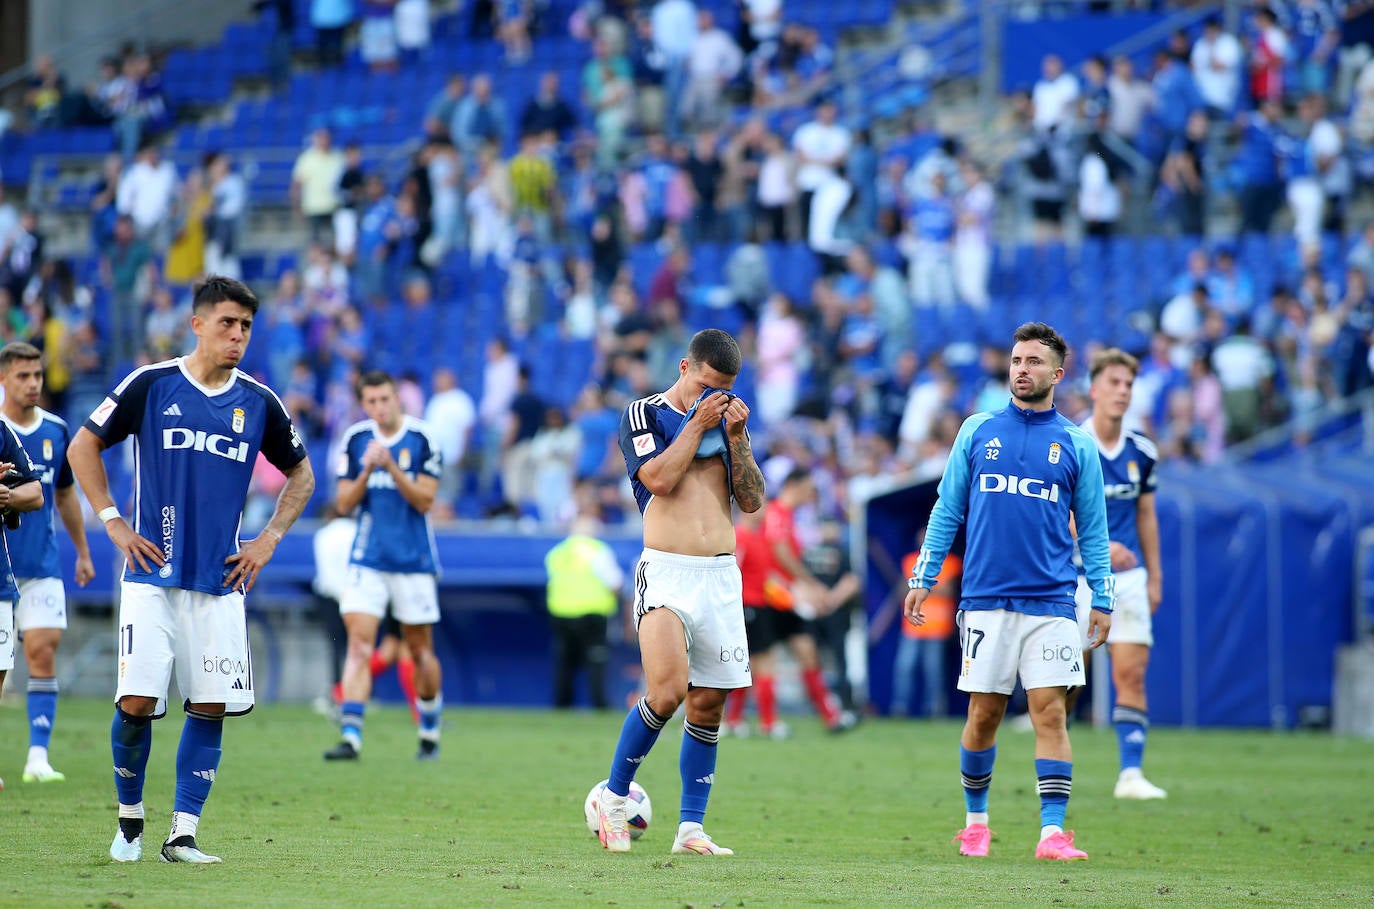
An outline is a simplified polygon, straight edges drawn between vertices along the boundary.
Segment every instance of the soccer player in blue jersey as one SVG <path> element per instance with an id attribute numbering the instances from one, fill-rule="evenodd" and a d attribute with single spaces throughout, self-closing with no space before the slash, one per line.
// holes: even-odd
<path id="1" fill-rule="evenodd" d="M 113 389 L 74 437 L 67 453 L 73 472 L 109 536 L 126 557 L 120 592 L 118 685 L 111 737 L 119 827 L 110 846 L 110 858 L 124 863 L 142 858 L 143 794 L 154 719 L 164 715 L 169 681 L 174 668 L 186 715 L 176 759 L 176 785 L 171 830 L 159 854 L 167 862 L 219 863 L 197 847 L 198 822 L 220 763 L 224 716 L 246 714 L 255 703 L 243 599 L 287 530 L 302 513 L 314 489 L 314 474 L 287 410 L 273 392 L 237 368 L 251 336 L 259 301 L 248 287 L 232 279 L 212 275 L 196 285 L 190 323 L 197 342 L 191 355 L 137 368 Z M 253 468 L 259 453 L 288 477 L 269 521 L 258 538 L 240 543 L 239 526 Z M 135 494 L 132 524 L 124 518 L 112 498 L 101 452 L 129 437 L 134 437 Z"/>
<path id="2" fill-rule="evenodd" d="M 4 388 L 3 419 L 16 434 L 37 471 L 43 488 L 43 508 L 6 534 L 6 544 L 19 592 L 15 617 L 29 671 L 27 710 L 30 730 L 28 755 L 23 773 L 23 782 L 58 782 L 66 778 L 49 764 L 49 746 L 56 718 L 58 687 L 55 671 L 55 655 L 67 624 L 66 603 L 55 531 L 54 514 L 59 516 L 76 549 L 75 581 L 84 587 L 95 575 L 74 480 L 66 456 L 70 433 L 65 421 L 37 406 L 43 389 L 44 371 L 41 351 L 27 342 L 11 342 L 0 349 L 0 387 Z"/>
<path id="3" fill-rule="evenodd" d="M 349 639 L 342 678 L 341 741 L 324 755 L 326 760 L 355 760 L 362 749 L 364 710 L 371 688 L 370 662 L 380 624 L 389 606 L 415 663 L 416 706 L 419 716 L 419 761 L 438 758 L 442 704 L 440 664 L 433 650 L 432 626 L 440 620 L 436 581 L 438 562 L 428 513 L 436 498 L 442 467 L 441 452 L 424 423 L 403 414 L 394 378 L 382 371 L 369 371 L 359 379 L 358 399 L 369 419 L 351 426 L 344 435 L 338 473 L 336 503 L 341 515 L 359 508 L 358 527 L 350 557 L 350 574 L 339 605 Z"/>
<path id="4" fill-rule="evenodd" d="M 0 429 L 0 477 L 5 478 L 0 484 L 0 512 L 8 519 L 15 514 L 37 510 L 43 507 L 43 493 L 36 466 L 31 462 L 18 438 L 6 423 Z M 14 666 L 16 633 L 15 628 L 15 605 L 19 598 L 19 591 L 11 568 L 7 545 L 10 520 L 0 522 L 0 691 L 2 691 L 6 673 Z M 0 791 L 5 786 L 0 779 Z"/>
<path id="5" fill-rule="evenodd" d="M 908 622 L 923 623 L 922 608 L 961 522 L 967 529 L 959 616 L 963 660 L 958 686 L 971 697 L 960 747 L 960 768 L 966 799 L 966 826 L 958 835 L 961 855 L 985 856 L 989 853 L 988 794 L 996 751 L 996 734 L 1019 675 L 1026 693 L 1036 736 L 1035 766 L 1041 803 L 1041 835 L 1036 858 L 1066 860 L 1088 858 L 1063 827 L 1072 778 L 1072 752 L 1066 725 L 1065 691 L 1084 682 L 1082 644 L 1075 613 L 1074 518 L 1087 577 L 1093 593 L 1090 627 L 1091 647 L 1100 646 L 1110 627 L 1114 599 L 1101 466 L 1092 437 L 1054 409 L 1054 388 L 1064 376 L 1065 342 L 1054 329 L 1043 323 L 1025 323 L 1015 331 L 1009 371 L 1012 399 L 1003 411 L 974 414 L 963 423 L 946 466 L 903 608 Z"/>
<path id="6" fill-rule="evenodd" d="M 1111 563 L 1115 578 L 1117 605 L 1107 644 L 1116 696 L 1111 718 L 1119 739 L 1120 771 L 1113 795 L 1121 799 L 1164 799 L 1168 793 L 1145 778 L 1142 769 L 1148 726 L 1148 708 L 1144 681 L 1153 642 L 1152 617 L 1162 599 L 1162 575 L 1159 534 L 1155 503 L 1157 448 L 1145 434 L 1123 427 L 1139 365 L 1135 357 L 1114 347 L 1097 353 L 1090 364 L 1092 415 L 1081 426 L 1095 441 L 1103 469 Z M 1080 627 L 1086 632 L 1091 615 L 1092 590 L 1080 576 L 1077 597 Z"/>
<path id="7" fill-rule="evenodd" d="M 643 521 L 644 548 L 634 574 L 634 613 L 647 692 L 626 716 L 598 808 L 601 843 L 611 852 L 630 851 L 626 803 L 631 781 L 669 719 L 685 701 L 686 711 L 679 763 L 682 786 L 679 825 L 671 852 L 676 854 L 733 855 L 704 832 L 703 823 L 715 770 L 719 734 L 727 692 L 751 684 L 731 499 L 746 513 L 757 512 L 765 503 L 764 479 L 752 452 L 746 424 L 750 408 L 730 391 L 743 364 L 737 341 L 724 331 L 707 328 L 692 337 L 675 382 L 668 390 L 631 403 L 622 416 L 619 441 Z"/>

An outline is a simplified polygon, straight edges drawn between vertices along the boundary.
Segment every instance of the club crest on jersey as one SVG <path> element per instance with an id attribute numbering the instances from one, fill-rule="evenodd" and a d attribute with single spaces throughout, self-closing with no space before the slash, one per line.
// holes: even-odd
<path id="1" fill-rule="evenodd" d="M 1127 472 L 1128 480 L 1133 484 L 1140 482 L 1140 471 L 1138 465 L 1135 461 L 1129 461 L 1127 464 Z"/>
<path id="2" fill-rule="evenodd" d="M 231 421 L 232 430 L 236 433 L 243 433 L 245 425 L 245 412 L 243 408 L 235 407 L 232 412 L 232 423 Z"/>
<path id="3" fill-rule="evenodd" d="M 53 448 L 52 439 L 43 439 L 42 451 L 43 459 L 50 462 L 53 458 Z"/>
<path id="4" fill-rule="evenodd" d="M 1061 457 L 1061 447 L 1059 443 L 1055 442 L 1050 444 L 1048 456 L 1048 460 L 1050 464 L 1058 464 Z"/>
<path id="5" fill-rule="evenodd" d="M 411 453 L 409 449 L 402 448 L 397 459 L 399 468 L 403 471 L 409 470 L 411 465 Z"/>
<path id="6" fill-rule="evenodd" d="M 644 433 L 634 437 L 633 442 L 633 446 L 636 454 L 642 456 L 655 450 L 656 445 L 654 437 L 651 433 Z"/>

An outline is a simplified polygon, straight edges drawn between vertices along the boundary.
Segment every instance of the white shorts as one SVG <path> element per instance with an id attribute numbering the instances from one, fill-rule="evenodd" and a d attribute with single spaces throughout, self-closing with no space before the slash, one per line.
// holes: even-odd
<path id="1" fill-rule="evenodd" d="M 634 609 L 636 630 L 644 615 L 655 608 L 666 607 L 679 617 L 683 625 L 689 657 L 689 684 L 695 687 L 726 689 L 749 687 L 752 683 L 742 601 L 742 582 L 737 561 L 733 555 L 702 557 L 680 555 L 645 548 L 635 569 L 635 592 Z"/>
<path id="2" fill-rule="evenodd" d="M 1036 616 L 996 609 L 992 610 L 960 610 L 957 615 L 963 658 L 957 687 L 964 692 L 1013 694 L 1018 675 L 1026 690 L 1051 687 L 1079 687 L 1085 684 L 1081 644 L 1076 623 L 1070 619 L 1054 616 Z"/>
<path id="3" fill-rule="evenodd" d="M 38 628 L 67 629 L 65 589 L 61 578 L 18 578 L 17 583 L 20 595 L 15 613 L 15 625 L 20 632 Z"/>
<path id="4" fill-rule="evenodd" d="M 340 613 L 363 613 L 384 619 L 389 603 L 391 613 L 398 623 L 408 625 L 429 625 L 437 623 L 440 618 L 435 575 L 427 573 L 400 573 L 384 572 L 364 566 L 350 565 L 346 585 L 340 601 Z"/>
<path id="5" fill-rule="evenodd" d="M 1114 573 L 1116 598 L 1107 644 L 1141 644 L 1148 647 L 1153 645 L 1152 620 L 1147 590 L 1147 571 L 1143 566 Z M 1084 647 L 1088 646 L 1089 616 L 1091 609 L 1092 593 L 1084 577 L 1080 575 L 1075 596 L 1078 620 Z"/>
<path id="6" fill-rule="evenodd" d="M 175 664 L 177 684 L 182 697 L 191 703 L 225 703 L 227 716 L 248 713 L 254 705 L 253 674 L 247 634 L 243 595 L 237 592 L 219 596 L 193 591 L 122 581 L 118 631 L 119 665 L 116 700 L 127 695 L 158 698 L 156 718 L 165 714 L 169 681 Z"/>
<path id="7" fill-rule="evenodd" d="M 14 668 L 16 635 L 13 618 L 14 614 L 14 602 L 6 600 L 0 600 L 0 673 Z"/>

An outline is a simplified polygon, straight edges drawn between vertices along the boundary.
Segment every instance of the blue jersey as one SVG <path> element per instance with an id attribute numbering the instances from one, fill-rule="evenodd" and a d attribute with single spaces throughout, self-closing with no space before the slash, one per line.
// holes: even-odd
<path id="1" fill-rule="evenodd" d="M 13 469 L 21 475 L 15 486 L 39 479 L 39 472 L 28 456 L 25 449 L 7 422 L 0 421 L 3 425 L 3 431 L 0 431 L 0 461 L 13 464 Z M 0 548 L 0 600 L 16 601 L 19 596 L 9 554 L 9 541 L 11 533 L 7 528 L 0 531 L 0 541 L 4 541 Z"/>
<path id="2" fill-rule="evenodd" d="M 61 572 L 55 528 L 57 491 L 71 488 L 75 480 L 65 455 L 70 439 L 68 424 L 59 417 L 37 408 L 38 420 L 25 428 L 5 419 L 20 441 L 36 470 L 43 489 L 44 503 L 42 509 L 23 515 L 19 528 L 5 534 L 14 576 L 20 579 L 61 577 Z"/>
<path id="3" fill-rule="evenodd" d="M 1099 452 L 1103 475 L 1109 539 L 1125 546 L 1134 554 L 1139 564 L 1144 565 L 1137 524 L 1138 501 L 1142 495 L 1153 494 L 1156 488 L 1155 466 L 1159 457 L 1154 442 L 1141 433 L 1133 430 L 1124 430 L 1115 448 L 1109 452 L 1097 438 L 1090 419 L 1083 424 L 1083 429 L 1093 438 Z"/>
<path id="4" fill-rule="evenodd" d="M 221 388 L 210 389 L 197 382 L 186 369 L 184 357 L 143 367 L 128 375 L 95 410 L 84 426 L 109 447 L 132 435 L 134 439 L 135 500 L 133 529 L 159 546 L 166 564 L 147 573 L 126 559 L 124 580 L 219 595 L 227 594 L 225 560 L 239 549 L 238 528 L 258 452 L 283 472 L 305 460 L 306 450 L 285 407 L 272 391 L 237 369 Z"/>
<path id="5" fill-rule="evenodd" d="M 369 473 L 358 520 L 358 527 L 349 563 L 387 572 L 436 574 L 438 563 L 429 516 L 416 509 L 402 496 L 390 474 L 380 468 Z M 355 479 L 363 472 L 362 457 L 373 438 L 387 447 L 400 470 L 412 478 L 422 475 L 438 478 L 442 467 L 440 451 L 422 422 L 406 416 L 396 436 L 384 438 L 374 420 L 361 421 L 350 427 L 343 438 L 338 474 L 339 479 Z"/>
<path id="6" fill-rule="evenodd" d="M 961 609 L 1001 609 L 1035 615 L 1051 615 L 1074 619 L 1077 572 L 1073 560 L 1075 541 L 1069 525 L 1072 511 L 1095 609 L 1112 611 L 1114 600 L 1101 463 L 1092 437 L 1056 411 L 1023 411 L 1012 402 L 1003 411 L 974 414 L 963 423 L 947 463 L 915 571 L 916 586 L 932 587 L 960 524 L 966 522 L 966 546 L 963 564 Z"/>
<path id="7" fill-rule="evenodd" d="M 669 403 L 664 393 L 658 393 L 631 403 L 622 415 L 619 433 L 619 442 L 640 514 L 644 514 L 653 496 L 637 475 L 644 463 L 666 450 L 690 416 Z M 728 448 L 724 443 L 724 423 L 719 434 L 707 432 L 698 448 L 698 457 L 722 456 L 727 468 L 727 484 L 730 467 Z M 703 398 L 710 394 L 709 390 L 703 393 Z"/>

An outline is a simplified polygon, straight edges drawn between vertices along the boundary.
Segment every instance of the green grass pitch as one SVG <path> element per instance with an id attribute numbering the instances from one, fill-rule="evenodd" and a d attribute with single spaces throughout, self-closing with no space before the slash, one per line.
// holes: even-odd
<path id="1" fill-rule="evenodd" d="M 607 855 L 584 825 L 581 804 L 591 784 L 604 777 L 622 714 L 449 709 L 441 762 L 418 765 L 411 719 L 402 708 L 371 710 L 363 759 L 356 765 L 326 765 L 319 755 L 336 740 L 333 725 L 303 707 L 273 705 L 227 724 L 225 754 L 198 839 L 223 865 L 196 867 L 158 863 L 156 850 L 168 827 L 179 716 L 157 723 L 146 798 L 150 814 L 142 863 L 117 866 L 106 855 L 116 822 L 108 743 L 109 701 L 62 700 L 52 756 L 66 783 L 23 785 L 24 717 L 20 703 L 0 708 L 0 777 L 0 906 L 44 907 L 549 906 L 597 907 L 984 906 L 1147 907 L 1374 906 L 1374 743 L 1321 735 L 1155 729 L 1146 761 L 1150 777 L 1171 792 L 1166 802 L 1124 803 L 1112 799 L 1116 744 L 1111 732 L 1075 728 L 1075 787 L 1068 820 L 1092 860 L 1075 864 L 1034 861 L 1038 824 L 1031 734 L 1003 731 L 992 791 L 993 852 L 988 860 L 961 859 L 951 838 L 964 819 L 956 762 L 957 722 L 870 721 L 842 738 L 828 735 L 813 721 L 796 721 L 792 740 L 726 739 L 722 745 L 707 829 L 738 855 L 718 858 L 669 855 L 678 802 L 677 751 L 680 722 L 671 724 L 638 776 L 653 800 L 655 821 L 629 855 Z"/>

